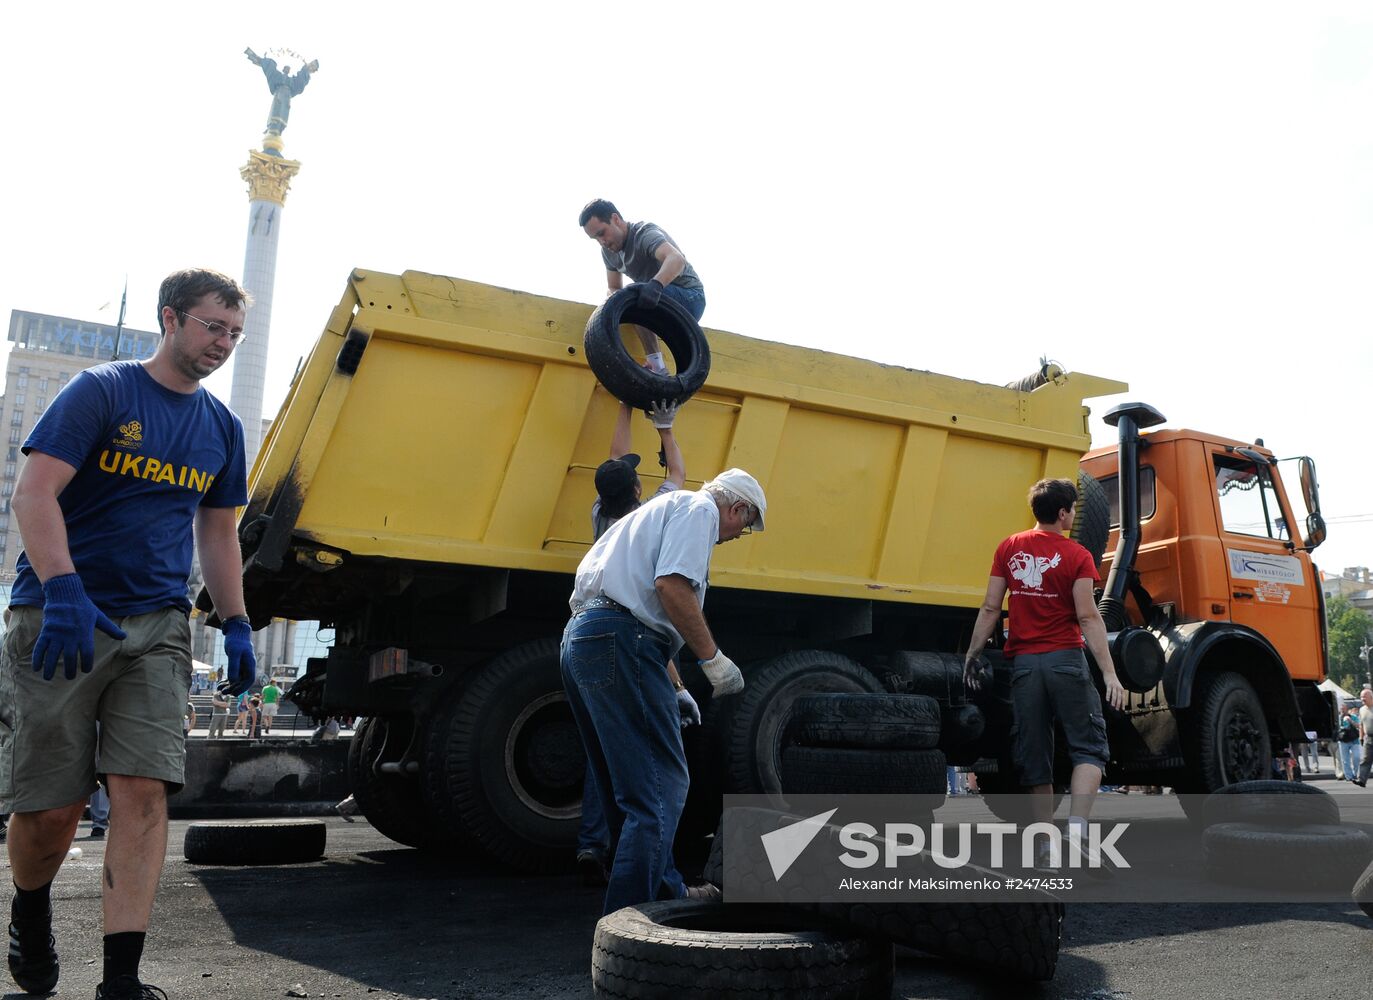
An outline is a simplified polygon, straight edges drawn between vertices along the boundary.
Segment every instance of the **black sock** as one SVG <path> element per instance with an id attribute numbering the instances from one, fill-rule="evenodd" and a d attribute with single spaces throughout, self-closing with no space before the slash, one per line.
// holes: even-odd
<path id="1" fill-rule="evenodd" d="M 50 893 L 52 881 L 35 890 L 24 890 L 15 885 L 15 892 L 12 904 L 12 920 L 36 919 L 45 917 L 50 911 Z"/>
<path id="2" fill-rule="evenodd" d="M 109 985 L 122 976 L 138 977 L 138 969 L 144 945 L 145 932 L 121 932 L 104 935 L 104 963 L 103 984 Z"/>

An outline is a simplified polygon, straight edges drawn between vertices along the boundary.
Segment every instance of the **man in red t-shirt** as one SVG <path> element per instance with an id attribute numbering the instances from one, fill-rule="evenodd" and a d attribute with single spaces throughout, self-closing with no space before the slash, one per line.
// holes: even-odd
<path id="1" fill-rule="evenodd" d="M 1052 781 L 1054 721 L 1063 725 L 1072 765 L 1070 822 L 1085 835 L 1086 821 L 1109 756 L 1101 699 L 1093 683 L 1083 651 L 1084 640 L 1102 674 L 1108 702 L 1119 711 L 1126 700 L 1109 653 L 1105 626 L 1093 599 L 1093 584 L 1099 579 L 1090 553 L 1065 536 L 1074 520 L 1077 489 L 1073 481 L 1041 479 L 1029 491 L 1029 501 L 1038 525 L 1033 529 L 1010 536 L 996 549 L 987 590 L 975 626 L 965 666 L 965 682 L 975 690 L 979 685 L 977 659 L 1000 620 L 1003 600 L 1010 591 L 1010 629 L 1004 652 L 1013 659 L 1012 701 L 1014 710 L 1013 759 L 1022 784 L 1034 794 L 1036 821 L 1051 822 L 1053 810 Z"/>

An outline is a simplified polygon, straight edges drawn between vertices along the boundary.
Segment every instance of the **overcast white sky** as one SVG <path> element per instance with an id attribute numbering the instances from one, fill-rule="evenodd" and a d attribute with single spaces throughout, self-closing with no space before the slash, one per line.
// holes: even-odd
<path id="1" fill-rule="evenodd" d="M 271 95 L 242 50 L 290 49 L 322 65 L 292 109 L 285 154 L 304 163 L 287 202 L 279 255 L 266 400 L 271 414 L 355 266 L 397 272 L 411 267 L 591 303 L 604 294 L 598 251 L 574 225 L 579 206 L 598 194 L 670 230 L 708 287 L 707 325 L 997 384 L 1028 372 L 1043 353 L 1073 369 L 1122 379 L 1176 425 L 1208 429 L 1317 458 L 1331 538 L 1315 556 L 1326 571 L 1373 562 L 1373 475 L 1368 438 L 1373 316 L 1373 12 L 1361 4 L 1219 3 L 740 4 L 315 4 L 26 4 L 8 9 L 0 76 L 8 133 L 2 171 L 8 216 L 0 244 L 0 320 L 16 308 L 113 322 L 125 273 L 129 281 L 129 325 L 153 330 L 157 285 L 169 270 L 195 264 L 242 274 L 248 199 L 237 171 L 260 140 Z M 227 374 L 210 385 L 227 399 Z M 1098 444 L 1112 436 L 1095 417 Z"/>

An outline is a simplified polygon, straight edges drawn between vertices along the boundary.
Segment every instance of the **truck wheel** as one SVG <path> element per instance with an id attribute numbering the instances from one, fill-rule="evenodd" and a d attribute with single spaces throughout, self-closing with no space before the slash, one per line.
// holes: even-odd
<path id="1" fill-rule="evenodd" d="M 429 795 L 448 799 L 447 815 L 459 818 L 461 825 L 489 854 L 519 869 L 535 872 L 557 872 L 571 866 L 580 817 L 585 754 L 560 678 L 557 640 L 549 637 L 508 650 L 483 667 L 432 722 L 426 749 Z"/>
<path id="2" fill-rule="evenodd" d="M 1340 825 L 1341 819 L 1338 803 L 1331 794 L 1313 785 L 1274 780 L 1255 780 L 1228 785 L 1205 797 L 1201 819 L 1206 827 L 1224 823 L 1247 823 L 1270 827 L 1290 827 L 1308 825 Z"/>
<path id="3" fill-rule="evenodd" d="M 1001 760 L 1001 769 L 995 772 L 975 771 L 980 797 L 989 810 L 1000 820 L 1020 825 L 1030 823 L 1036 819 L 1032 809 L 1031 794 L 1025 787 L 1020 785 L 1008 760 Z M 1056 812 L 1064 797 L 1064 792 L 1056 786 L 1053 795 L 1053 807 Z"/>
<path id="4" fill-rule="evenodd" d="M 1373 863 L 1370 864 L 1355 883 L 1351 893 L 1351 897 L 1369 917 L 1373 919 Z"/>
<path id="5" fill-rule="evenodd" d="M 1251 886 L 1303 888 L 1348 886 L 1373 858 L 1373 839 L 1361 829 L 1351 826 L 1310 825 L 1278 830 L 1242 823 L 1227 823 L 1210 827 L 1203 833 L 1203 858 L 1208 877 L 1221 882 Z"/>
<path id="6" fill-rule="evenodd" d="M 826 747 L 786 746 L 781 753 L 781 779 L 783 793 L 806 794 L 920 794 L 931 809 L 942 806 L 947 788 L 947 764 L 944 754 L 938 750 L 881 750 Z"/>
<path id="7" fill-rule="evenodd" d="M 377 773 L 376 765 L 383 762 L 398 762 L 410 744 L 415 722 L 408 717 L 392 719 L 373 717 L 364 720 L 356 729 L 349 748 L 347 770 L 349 786 L 360 811 L 376 830 L 397 843 L 421 849 L 440 849 L 450 842 L 432 816 L 425 802 L 418 775 L 393 775 Z"/>
<path id="8" fill-rule="evenodd" d="M 191 823 L 186 830 L 183 848 L 185 860 L 198 864 L 247 865 L 277 865 L 312 862 L 323 855 L 326 843 L 326 828 L 323 820 L 313 819 L 270 820 Z"/>
<path id="9" fill-rule="evenodd" d="M 942 728 L 940 706 L 934 698 L 920 695 L 831 693 L 797 698 L 793 709 L 795 742 L 807 747 L 842 747 L 860 749 L 885 749 L 926 750 L 938 746 Z"/>
<path id="10" fill-rule="evenodd" d="M 1086 472 L 1079 470 L 1078 477 L 1079 499 L 1076 508 L 1074 521 L 1069 536 L 1084 547 L 1092 556 L 1096 567 L 1100 568 L 1110 531 L 1110 500 L 1105 490 L 1095 478 Z"/>
<path id="11" fill-rule="evenodd" d="M 700 326 L 680 304 L 668 296 L 663 296 L 655 308 L 646 311 L 637 305 L 642 285 L 632 284 L 611 295 L 590 317 L 584 334 L 584 348 L 589 365 L 599 381 L 615 396 L 632 407 L 646 409 L 658 400 L 685 401 L 702 387 L 709 373 L 711 362 L 710 350 Z M 635 323 L 653 331 L 673 358 L 677 374 L 659 375 L 643 367 L 625 348 L 620 329 L 621 323 Z"/>
<path id="12" fill-rule="evenodd" d="M 595 996 L 622 998 L 699 997 L 714 1000 L 768 997 L 844 998 L 888 1000 L 893 986 L 893 956 L 891 943 L 866 934 L 828 930 L 820 921 L 791 907 L 720 903 L 681 899 L 630 906 L 601 918 L 595 929 L 592 959 L 592 980 Z"/>
<path id="13" fill-rule="evenodd" d="M 729 791 L 739 795 L 781 792 L 781 752 L 795 701 L 803 695 L 827 692 L 881 692 L 881 686 L 876 677 L 851 659 L 829 651 L 804 650 L 784 654 L 746 675 L 746 686 L 733 709 L 729 737 Z"/>
<path id="14" fill-rule="evenodd" d="M 1199 787 L 1191 786 L 1189 790 L 1211 792 L 1237 782 L 1267 778 L 1270 772 L 1272 754 L 1267 723 L 1257 693 L 1246 679 L 1233 671 L 1213 674 L 1204 681 L 1192 710 L 1190 768 Z"/>

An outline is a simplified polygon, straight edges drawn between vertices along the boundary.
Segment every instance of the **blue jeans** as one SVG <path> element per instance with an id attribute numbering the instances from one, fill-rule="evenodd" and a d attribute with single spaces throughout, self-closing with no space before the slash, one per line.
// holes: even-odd
<path id="1" fill-rule="evenodd" d="M 1357 740 L 1352 742 L 1341 742 L 1337 743 L 1343 775 L 1346 779 L 1351 781 L 1356 780 L 1361 761 L 1360 744 Z"/>
<path id="2" fill-rule="evenodd" d="M 598 851 L 608 859 L 610 852 L 609 832 L 606 815 L 594 769 L 588 759 L 584 779 L 581 820 L 578 835 L 578 850 L 589 850 Z"/>
<path id="3" fill-rule="evenodd" d="M 669 296 L 689 311 L 698 324 L 702 316 L 706 305 L 705 295 L 703 289 L 687 289 L 670 283 L 664 289 L 664 294 Z"/>
<path id="4" fill-rule="evenodd" d="M 683 896 L 683 881 L 672 860 L 672 844 L 686 799 L 688 771 L 680 733 L 680 713 L 666 667 L 670 652 L 666 640 L 625 612 L 601 608 L 574 615 L 564 631 L 559 660 L 565 689 L 599 790 L 614 853 L 603 913 L 646 902 Z"/>
<path id="5" fill-rule="evenodd" d="M 103 785 L 100 785 L 90 797 L 89 804 L 92 828 L 108 829 L 109 824 L 110 804 L 108 796 Z"/>

